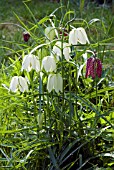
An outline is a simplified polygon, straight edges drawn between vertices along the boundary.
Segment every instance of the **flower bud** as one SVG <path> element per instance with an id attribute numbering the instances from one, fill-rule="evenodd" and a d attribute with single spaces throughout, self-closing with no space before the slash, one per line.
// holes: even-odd
<path id="1" fill-rule="evenodd" d="M 30 37 L 30 34 L 29 33 L 25 31 L 23 34 L 23 38 L 25 42 L 29 42 L 28 41 Z"/>

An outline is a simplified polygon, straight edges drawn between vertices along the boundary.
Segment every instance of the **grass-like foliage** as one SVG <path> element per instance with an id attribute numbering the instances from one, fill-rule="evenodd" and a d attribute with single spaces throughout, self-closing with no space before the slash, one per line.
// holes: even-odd
<path id="1" fill-rule="evenodd" d="M 114 168 L 114 76 L 113 65 L 114 61 L 113 56 L 114 55 L 112 30 L 113 21 L 103 19 L 98 16 L 100 13 L 104 14 L 106 9 L 97 9 L 98 14 L 87 17 L 87 10 L 91 11 L 92 6 L 91 3 L 84 6 L 84 1 L 80 1 L 80 4 L 75 4 L 75 1 L 70 1 L 65 4 L 61 0 L 59 5 L 53 12 L 38 19 L 26 2 L 24 4 L 27 13 L 29 17 L 26 23 L 15 11 L 13 15 L 17 18 L 17 23 L 11 23 L 12 27 L 18 28 L 20 32 L 23 32 L 23 40 L 21 39 L 22 34 L 16 33 L 16 37 L 14 41 L 10 39 L 8 41 L 4 40 L 1 49 L 4 50 L 4 55 L 1 60 L 0 77 L 0 170 L 11 170 L 66 170 L 105 169 L 110 170 Z M 72 10 L 72 5 L 77 5 L 77 10 Z M 6 24 L 10 25 L 10 22 Z"/>

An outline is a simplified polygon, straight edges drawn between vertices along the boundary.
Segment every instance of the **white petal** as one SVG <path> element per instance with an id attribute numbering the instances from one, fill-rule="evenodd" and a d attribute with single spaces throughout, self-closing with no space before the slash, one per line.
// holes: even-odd
<path id="1" fill-rule="evenodd" d="M 57 41 L 53 48 L 53 52 L 57 55 L 57 59 L 58 61 L 60 56 L 61 58 L 61 48 L 62 44 L 59 40 L 58 43 Z"/>
<path id="2" fill-rule="evenodd" d="M 55 71 L 56 69 L 56 64 L 54 56 L 49 56 L 48 62 L 49 61 L 51 65 L 50 71 Z"/>
<path id="3" fill-rule="evenodd" d="M 53 46 L 53 51 L 57 56 L 57 60 L 59 60 L 59 57 L 62 57 L 62 42 L 58 41 L 58 43 L 57 41 L 54 47 Z M 71 51 L 69 46 L 71 46 L 67 43 L 63 42 L 63 54 L 66 60 L 69 60 L 70 58 L 70 53 Z"/>
<path id="4" fill-rule="evenodd" d="M 18 89 L 18 76 L 14 76 L 11 80 L 10 87 L 9 88 L 12 92 L 16 92 Z"/>
<path id="5" fill-rule="evenodd" d="M 31 54 L 30 65 L 31 69 L 37 70 L 35 71 L 38 72 L 40 71 L 40 62 L 35 55 Z"/>
<path id="6" fill-rule="evenodd" d="M 62 93 L 63 86 L 63 82 L 62 78 L 60 74 L 55 74 L 54 76 L 53 74 L 54 82 L 54 87 L 53 87 L 55 90 L 57 94 L 60 90 Z"/>
<path id="7" fill-rule="evenodd" d="M 25 55 L 25 56 L 22 63 L 22 70 L 21 68 L 22 71 L 25 70 L 28 72 L 31 71 L 30 64 L 31 60 L 31 56 L 29 55 Z"/>
<path id="8" fill-rule="evenodd" d="M 54 88 L 57 94 L 59 92 L 58 83 L 59 83 L 58 80 L 56 73 L 54 76 Z"/>
<path id="9" fill-rule="evenodd" d="M 74 45 L 77 45 L 78 41 L 77 33 L 77 29 L 75 28 L 71 30 L 69 34 L 69 44 L 72 45 L 70 44 Z"/>
<path id="10" fill-rule="evenodd" d="M 63 80 L 60 74 L 57 74 L 57 78 L 58 90 L 62 92 L 63 90 Z"/>
<path id="11" fill-rule="evenodd" d="M 90 42 L 89 41 L 86 33 L 84 28 L 80 27 L 78 29 L 77 27 L 78 36 L 78 40 L 81 44 L 85 44 Z"/>
<path id="12" fill-rule="evenodd" d="M 26 65 L 26 60 L 27 56 L 28 55 L 24 56 L 22 63 L 22 66 L 21 71 L 23 71 L 26 67 L 27 63 Z"/>
<path id="13" fill-rule="evenodd" d="M 40 70 L 40 61 L 38 60 L 36 60 L 36 64 L 35 68 L 36 72 L 39 72 Z"/>
<path id="14" fill-rule="evenodd" d="M 21 92 L 28 91 L 28 89 L 27 80 L 23 77 L 19 76 L 19 89 Z"/>
<path id="15" fill-rule="evenodd" d="M 42 63 L 43 66 L 46 71 L 48 72 L 51 71 L 49 72 L 54 71 L 56 70 L 56 64 L 55 60 L 53 56 L 47 56 L 43 58 Z"/>
<path id="16" fill-rule="evenodd" d="M 79 30 L 77 31 L 78 35 L 78 42 L 82 44 L 86 44 L 86 39 L 84 35 L 81 30 Z"/>
<path id="17" fill-rule="evenodd" d="M 62 78 L 60 74 L 50 74 L 48 77 L 48 79 L 47 88 L 50 93 L 53 89 L 56 91 L 57 94 L 60 90 L 62 93 L 63 87 L 63 82 Z"/>
<path id="18" fill-rule="evenodd" d="M 47 89 L 49 93 L 53 90 L 54 84 L 54 78 L 52 74 L 51 74 L 48 76 Z"/>
<path id="19" fill-rule="evenodd" d="M 40 63 L 38 59 L 37 59 L 35 55 L 31 54 L 27 55 L 26 55 L 23 60 L 22 65 L 22 70 L 21 68 L 22 71 L 25 70 L 28 72 L 32 71 L 31 70 L 31 69 L 35 69 L 37 72 L 40 71 Z"/>
<path id="20" fill-rule="evenodd" d="M 33 69 L 35 69 L 37 73 L 38 72 L 40 71 L 40 62 L 35 55 L 33 58 L 34 61 L 33 64 L 34 62 Z"/>
<path id="21" fill-rule="evenodd" d="M 30 56 L 30 68 L 35 70 L 36 66 L 35 68 L 36 63 L 36 59 L 34 55 L 32 53 Z"/>
<path id="22" fill-rule="evenodd" d="M 45 57 L 44 57 L 42 61 L 42 65 L 47 72 L 48 72 L 49 68 L 49 67 L 47 63 L 47 57 L 49 56 Z"/>
<path id="23" fill-rule="evenodd" d="M 68 43 L 63 43 L 63 52 L 64 56 L 67 61 L 70 59 L 71 59 L 70 54 L 71 51 Z"/>
<path id="24" fill-rule="evenodd" d="M 55 35 L 55 31 L 53 27 L 47 27 L 45 30 L 45 34 L 49 39 L 51 42 L 53 40 Z"/>

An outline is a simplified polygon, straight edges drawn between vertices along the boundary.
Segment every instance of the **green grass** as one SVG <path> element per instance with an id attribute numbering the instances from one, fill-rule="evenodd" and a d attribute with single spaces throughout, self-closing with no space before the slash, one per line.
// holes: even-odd
<path id="1" fill-rule="evenodd" d="M 4 46 L 15 49 L 16 50 L 18 49 L 18 45 L 15 44 L 15 45 L 12 43 L 23 43 L 23 39 L 22 32 L 23 34 L 23 29 L 19 29 L 21 28 L 16 25 L 20 24 L 15 15 L 15 14 L 19 16 L 22 22 L 28 27 L 34 24 L 34 20 L 30 14 L 27 10 L 26 6 L 24 5 L 23 1 L 7 0 L 9 1 L 0 1 L 0 14 L 1 12 L 0 19 L 0 51 L 1 55 L 0 60 L 1 62 L 4 57 L 7 61 L 7 59 L 6 55 L 10 53 L 8 50 L 2 48 Z M 42 18 L 50 14 L 53 10 L 59 6 L 57 3 L 49 3 L 51 2 L 33 0 L 33 1 L 28 2 L 26 3 L 30 9 L 33 13 L 36 20 L 37 21 L 38 21 Z"/>

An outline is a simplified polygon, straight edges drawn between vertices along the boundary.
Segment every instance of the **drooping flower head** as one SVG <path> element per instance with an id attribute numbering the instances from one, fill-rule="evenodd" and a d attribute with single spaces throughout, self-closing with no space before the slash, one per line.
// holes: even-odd
<path id="1" fill-rule="evenodd" d="M 25 42 L 29 42 L 28 41 L 30 37 L 30 34 L 26 31 L 24 32 L 23 33 L 23 38 Z"/>
<path id="2" fill-rule="evenodd" d="M 16 76 L 12 77 L 10 84 L 10 89 L 9 87 L 10 91 L 15 92 L 17 92 L 19 89 L 21 92 L 28 91 L 28 88 L 27 79 L 21 76 Z"/>
<path id="3" fill-rule="evenodd" d="M 87 60 L 86 71 L 86 76 L 84 77 L 88 78 L 86 77 L 91 76 L 93 79 L 97 77 L 95 76 L 98 76 L 100 78 L 102 74 L 102 64 L 100 59 L 93 57 L 92 57 Z"/>
<path id="4" fill-rule="evenodd" d="M 44 68 L 46 72 L 51 72 L 56 70 L 56 64 L 54 56 L 48 56 L 44 57 L 42 61 L 42 65 Z"/>
<path id="5" fill-rule="evenodd" d="M 55 35 L 55 31 L 53 27 L 46 27 L 45 30 L 45 34 L 50 41 L 52 41 L 54 39 Z"/>
<path id="6" fill-rule="evenodd" d="M 56 54 L 57 58 L 58 61 L 60 56 L 61 59 L 62 57 L 62 52 L 61 54 L 62 46 L 63 46 L 63 54 L 66 60 L 69 61 L 69 59 L 71 59 L 70 55 L 71 51 L 70 46 L 68 43 L 64 42 L 63 41 L 63 45 L 62 42 L 61 41 L 57 41 L 53 48 L 53 52 Z"/>
<path id="7" fill-rule="evenodd" d="M 40 62 L 36 56 L 32 54 L 28 54 L 30 55 L 25 55 L 22 63 L 22 70 L 21 68 L 22 71 L 25 70 L 28 72 L 30 72 L 32 68 L 33 69 L 36 70 L 38 73 L 40 70 Z"/>
<path id="8" fill-rule="evenodd" d="M 88 43 L 89 44 L 90 43 L 88 39 L 87 35 L 84 28 L 80 27 L 79 28 L 75 28 L 70 31 L 69 36 L 69 44 L 76 45 L 79 43 L 81 44 L 85 44 Z"/>
<path id="9" fill-rule="evenodd" d="M 59 73 L 57 74 L 51 74 L 48 76 L 47 89 L 49 93 L 54 89 L 56 92 L 57 94 L 60 90 L 62 93 L 63 81 L 63 80 L 60 74 Z"/>

